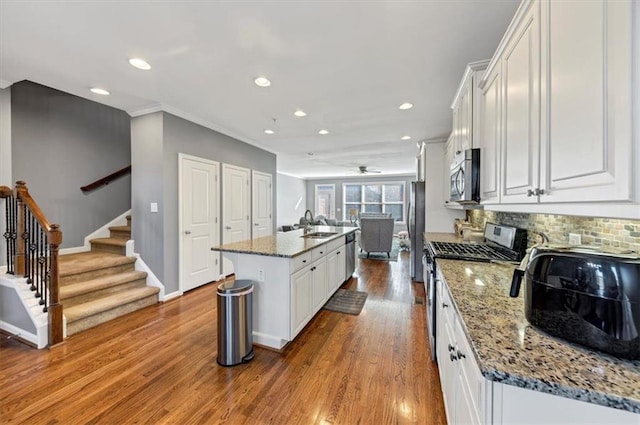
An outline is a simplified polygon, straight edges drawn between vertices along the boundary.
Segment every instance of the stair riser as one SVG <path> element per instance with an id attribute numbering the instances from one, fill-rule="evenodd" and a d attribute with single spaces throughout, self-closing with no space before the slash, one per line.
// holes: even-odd
<path id="1" fill-rule="evenodd" d="M 126 218 L 127 224 L 127 226 L 131 226 L 131 216 L 127 216 Z"/>
<path id="2" fill-rule="evenodd" d="M 119 239 L 128 240 L 130 239 L 130 232 L 128 231 L 114 230 L 110 230 L 110 237 Z"/>
<path id="3" fill-rule="evenodd" d="M 110 287 L 94 291 L 84 294 L 61 300 L 64 308 L 71 307 L 86 302 L 93 301 L 107 295 L 109 295 L 130 289 L 146 286 L 146 279 L 137 279 L 137 280 L 126 282 Z"/>
<path id="4" fill-rule="evenodd" d="M 91 243 L 91 250 L 94 251 L 105 252 L 117 254 L 122 255 L 126 255 L 126 247 L 117 246 L 92 242 Z"/>
<path id="5" fill-rule="evenodd" d="M 134 270 L 134 262 L 130 262 L 132 263 L 123 264 L 111 267 L 108 267 L 84 272 L 62 277 L 62 275 L 60 279 L 60 285 L 63 286 L 67 284 L 75 283 L 96 278 Z"/>
<path id="6" fill-rule="evenodd" d="M 153 295 L 149 296 L 104 312 L 75 321 L 67 323 L 67 335 L 69 336 L 85 330 L 127 314 L 158 303 L 158 298 L 157 293 Z"/>

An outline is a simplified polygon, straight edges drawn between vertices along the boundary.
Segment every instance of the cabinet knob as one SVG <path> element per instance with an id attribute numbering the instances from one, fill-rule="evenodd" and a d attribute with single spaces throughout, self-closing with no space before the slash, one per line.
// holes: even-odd
<path id="1" fill-rule="evenodd" d="M 448 308 L 449 306 L 449 305 L 443 302 L 442 305 L 443 308 Z"/>
<path id="2" fill-rule="evenodd" d="M 259 223 L 254 223 L 254 226 L 259 226 Z"/>
<path id="3" fill-rule="evenodd" d="M 459 350 L 457 350 L 457 358 L 460 359 L 466 358 L 466 355 L 464 354 Z"/>
<path id="4" fill-rule="evenodd" d="M 191 233 L 191 231 L 187 230 L 183 233 L 186 235 L 190 235 Z"/>
<path id="5" fill-rule="evenodd" d="M 530 189 L 528 190 L 527 191 L 527 197 L 530 197 L 534 195 L 534 191 Z"/>

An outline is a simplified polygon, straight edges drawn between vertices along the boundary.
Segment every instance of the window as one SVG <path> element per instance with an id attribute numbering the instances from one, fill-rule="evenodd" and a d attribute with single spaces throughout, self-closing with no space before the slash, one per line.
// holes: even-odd
<path id="1" fill-rule="evenodd" d="M 351 214 L 351 210 L 357 210 L 357 212 L 378 212 L 391 213 L 396 222 L 405 222 L 404 214 L 405 208 L 404 204 L 405 192 L 404 190 L 405 182 L 389 182 L 387 183 L 355 183 L 343 184 L 343 194 L 344 200 L 343 219 L 348 220 Z"/>
<path id="2" fill-rule="evenodd" d="M 315 184 L 315 200 L 314 217 L 320 215 L 324 216 L 326 218 L 335 218 L 335 184 Z"/>

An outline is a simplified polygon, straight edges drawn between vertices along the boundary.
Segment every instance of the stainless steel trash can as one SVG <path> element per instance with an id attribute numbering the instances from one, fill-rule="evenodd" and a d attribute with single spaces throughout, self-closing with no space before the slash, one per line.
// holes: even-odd
<path id="1" fill-rule="evenodd" d="M 218 350 L 217 363 L 223 366 L 232 366 L 248 362 L 254 357 L 252 333 L 252 298 L 254 286 L 254 282 L 250 280 L 236 280 L 230 282 L 226 282 L 218 286 L 217 292 L 218 334 L 217 338 Z"/>

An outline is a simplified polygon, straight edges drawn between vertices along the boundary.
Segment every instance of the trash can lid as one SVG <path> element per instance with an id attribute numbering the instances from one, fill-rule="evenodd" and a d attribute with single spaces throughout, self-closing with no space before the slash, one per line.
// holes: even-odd
<path id="1" fill-rule="evenodd" d="M 242 292 L 249 290 L 253 290 L 254 281 L 250 280 L 243 279 L 241 280 L 228 281 L 219 285 L 217 290 L 218 294 L 232 294 Z"/>

